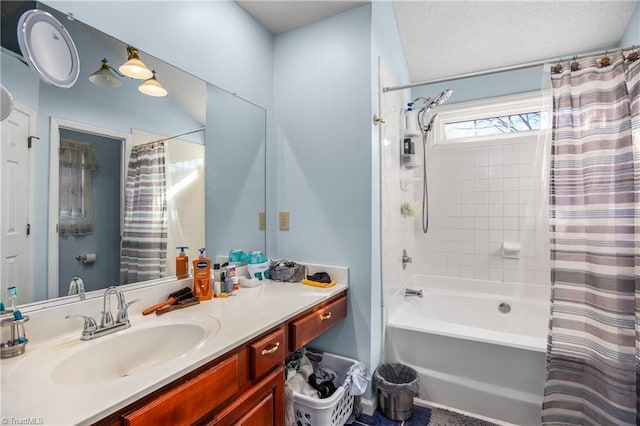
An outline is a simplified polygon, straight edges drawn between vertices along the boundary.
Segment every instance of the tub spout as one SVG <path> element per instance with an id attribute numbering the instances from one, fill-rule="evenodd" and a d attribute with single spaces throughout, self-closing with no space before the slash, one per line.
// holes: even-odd
<path id="1" fill-rule="evenodd" d="M 423 298 L 423 294 L 422 289 L 418 290 L 412 289 L 405 289 L 404 294 L 405 297 L 414 297 Z"/>

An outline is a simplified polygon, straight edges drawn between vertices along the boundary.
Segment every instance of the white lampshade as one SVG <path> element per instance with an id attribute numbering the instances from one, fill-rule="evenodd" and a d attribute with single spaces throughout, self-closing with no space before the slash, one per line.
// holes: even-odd
<path id="1" fill-rule="evenodd" d="M 102 64 L 101 68 L 92 74 L 88 77 L 90 82 L 97 85 L 112 87 L 119 87 L 122 85 L 121 81 L 117 78 L 111 70 L 108 62 L 106 58 L 102 60 Z"/>
<path id="2" fill-rule="evenodd" d="M 139 86 L 138 85 L 138 90 L 144 94 L 151 96 L 159 97 L 166 96 L 168 93 L 166 89 L 158 82 L 155 76 L 155 69 L 152 73 L 152 77 L 144 82 Z"/>
<path id="3" fill-rule="evenodd" d="M 130 46 L 127 48 L 128 56 L 128 60 L 123 64 L 119 67 L 119 71 L 126 76 L 135 79 L 142 79 L 144 80 L 152 78 L 153 75 L 151 71 L 139 58 L 138 54 L 138 50 Z"/>

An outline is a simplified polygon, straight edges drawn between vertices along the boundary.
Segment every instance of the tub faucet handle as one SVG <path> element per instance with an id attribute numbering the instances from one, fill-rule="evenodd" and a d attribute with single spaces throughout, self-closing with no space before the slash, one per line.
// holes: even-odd
<path id="1" fill-rule="evenodd" d="M 412 263 L 412 258 L 408 256 L 406 249 L 403 249 L 402 260 L 402 266 L 403 270 L 406 269 L 408 263 Z"/>

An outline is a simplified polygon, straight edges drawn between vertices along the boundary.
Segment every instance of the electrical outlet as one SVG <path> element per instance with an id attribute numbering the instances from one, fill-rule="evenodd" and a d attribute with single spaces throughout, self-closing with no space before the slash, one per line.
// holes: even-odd
<path id="1" fill-rule="evenodd" d="M 266 214 L 264 211 L 260 211 L 258 216 L 258 222 L 259 230 L 265 230 L 266 228 Z"/>
<path id="2" fill-rule="evenodd" d="M 282 230 L 289 230 L 289 215 L 290 215 L 289 211 L 280 211 L 279 214 L 279 229 Z"/>

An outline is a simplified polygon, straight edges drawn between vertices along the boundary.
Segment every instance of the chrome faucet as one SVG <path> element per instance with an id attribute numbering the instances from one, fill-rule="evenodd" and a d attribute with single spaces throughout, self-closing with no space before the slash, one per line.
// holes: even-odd
<path id="1" fill-rule="evenodd" d="M 419 298 L 423 298 L 423 294 L 422 289 L 418 290 L 414 289 L 407 289 L 407 287 L 404 291 L 404 296 L 407 297 L 412 297 L 414 296 Z"/>
<path id="2" fill-rule="evenodd" d="M 85 319 L 81 336 L 81 340 L 90 340 L 113 333 L 119 330 L 129 328 L 130 324 L 128 317 L 128 307 L 133 303 L 140 301 L 140 298 L 127 303 L 125 300 L 124 294 L 120 288 L 115 286 L 110 286 L 105 291 L 103 298 L 103 308 L 99 327 L 92 317 L 84 315 L 68 315 L 65 319 L 77 318 L 77 317 Z M 111 295 L 115 295 L 117 299 L 118 305 L 118 309 L 115 322 L 111 310 Z"/>
<path id="3" fill-rule="evenodd" d="M 412 263 L 412 258 L 408 256 L 406 249 L 403 249 L 402 260 L 402 266 L 403 270 L 405 270 L 407 266 L 408 263 Z"/>
<path id="4" fill-rule="evenodd" d="M 70 281 L 69 286 L 68 296 L 69 295 L 73 295 L 78 294 L 80 300 L 85 300 L 86 296 L 85 295 L 85 288 L 83 280 L 79 277 L 75 277 Z"/>

